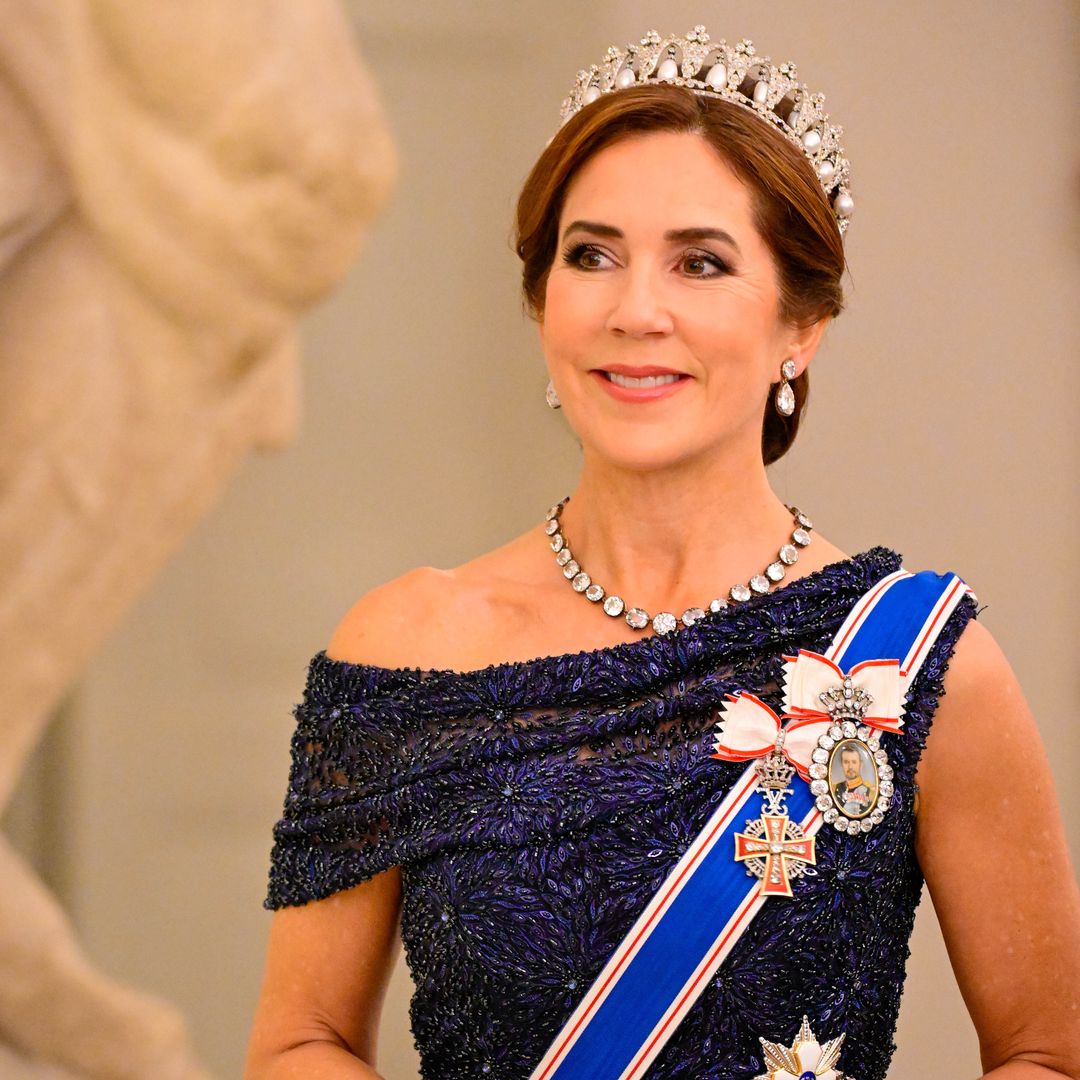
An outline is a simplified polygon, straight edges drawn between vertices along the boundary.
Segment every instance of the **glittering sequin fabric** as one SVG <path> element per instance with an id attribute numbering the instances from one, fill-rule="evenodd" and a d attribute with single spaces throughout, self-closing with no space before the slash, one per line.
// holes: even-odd
<path id="1" fill-rule="evenodd" d="M 356 884 L 393 865 L 402 866 L 404 951 L 416 986 L 410 1013 L 425 1080 L 525 1079 L 606 959 L 744 767 L 711 758 L 714 715 L 727 693 L 746 688 L 779 710 L 782 657 L 802 647 L 824 652 L 857 597 L 901 562 L 897 553 L 879 546 L 677 631 L 599 650 L 506 663 L 468 672 L 381 668 L 313 656 L 292 744 L 293 761 L 283 817 L 275 826 L 267 908 L 301 904 Z M 806 1013 L 819 1039 L 846 1033 L 840 1067 L 860 1080 L 884 1080 L 890 1059 L 910 934 L 923 880 L 914 853 L 914 775 L 957 638 L 976 608 L 968 596 L 952 615 L 911 689 L 904 734 L 889 738 L 896 788 L 893 811 L 870 834 L 819 833 L 817 874 L 796 882 L 794 899 L 769 901 L 648 1072 L 649 1078 L 750 1079 L 764 1070 L 758 1036 L 789 1041 Z"/>

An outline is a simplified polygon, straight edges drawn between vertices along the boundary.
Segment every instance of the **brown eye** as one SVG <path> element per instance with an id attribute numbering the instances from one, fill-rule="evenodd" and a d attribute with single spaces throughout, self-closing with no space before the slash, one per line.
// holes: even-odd
<path id="1" fill-rule="evenodd" d="M 576 244 L 566 249 L 563 253 L 563 262 L 570 266 L 586 270 L 595 270 L 602 269 L 608 256 L 600 249 L 588 244 Z"/>
<path id="2" fill-rule="evenodd" d="M 728 268 L 722 261 L 712 254 L 703 252 L 690 252 L 683 256 L 682 263 L 683 270 L 688 276 L 703 277 L 713 277 L 723 273 L 728 272 Z"/>

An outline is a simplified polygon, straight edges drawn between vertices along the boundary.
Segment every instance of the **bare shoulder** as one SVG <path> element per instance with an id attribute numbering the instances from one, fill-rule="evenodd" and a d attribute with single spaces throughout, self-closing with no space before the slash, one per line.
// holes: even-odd
<path id="1" fill-rule="evenodd" d="M 427 566 L 415 568 L 365 593 L 344 615 L 334 632 L 326 651 L 331 658 L 383 667 L 467 670 L 482 666 L 507 649 L 513 652 L 512 636 L 528 626 L 537 604 L 531 596 L 537 587 L 537 568 L 530 553 L 538 547 L 534 530 L 451 570 Z"/>
<path id="2" fill-rule="evenodd" d="M 390 668 L 443 666 L 437 643 L 453 632 L 453 624 L 460 616 L 463 589 L 456 574 L 452 571 L 426 566 L 413 569 L 365 593 L 349 608 L 336 627 L 326 650 L 329 658 Z"/>
<path id="3" fill-rule="evenodd" d="M 938 713 L 960 721 L 963 716 L 979 719 L 974 714 L 993 702 L 997 710 L 1022 696 L 1016 676 L 1001 647 L 985 625 L 972 618 L 958 638 L 944 678 L 944 689 Z"/>

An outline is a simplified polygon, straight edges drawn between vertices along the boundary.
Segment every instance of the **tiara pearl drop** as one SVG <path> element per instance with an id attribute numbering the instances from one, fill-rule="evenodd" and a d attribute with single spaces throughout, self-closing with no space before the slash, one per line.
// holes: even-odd
<path id="1" fill-rule="evenodd" d="M 637 86 L 664 84 L 684 87 L 698 95 L 723 99 L 746 109 L 779 131 L 807 157 L 832 209 L 839 232 L 844 235 L 855 208 L 849 189 L 849 164 L 840 143 L 843 127 L 832 123 L 824 109 L 824 94 L 811 94 L 805 85 L 799 83 L 794 63 L 775 64 L 767 57 L 757 55 L 753 43 L 746 38 L 735 44 L 711 40 L 704 26 L 697 26 L 684 37 L 663 37 L 655 31 L 648 32 L 638 44 L 609 47 L 601 62 L 579 72 L 574 88 L 561 107 L 562 123 L 605 94 Z"/>

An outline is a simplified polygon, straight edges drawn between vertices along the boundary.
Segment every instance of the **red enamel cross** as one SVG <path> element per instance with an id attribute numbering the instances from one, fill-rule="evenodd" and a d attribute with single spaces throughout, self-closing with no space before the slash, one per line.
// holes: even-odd
<path id="1" fill-rule="evenodd" d="M 764 861 L 764 871 L 759 895 L 766 896 L 774 895 L 792 897 L 793 893 L 789 877 L 789 861 L 813 865 L 816 861 L 815 837 L 789 837 L 788 833 L 792 823 L 788 815 L 772 815 L 763 812 L 759 820 L 762 826 L 761 834 L 753 836 L 740 832 L 735 834 L 735 861 L 759 859 Z"/>

